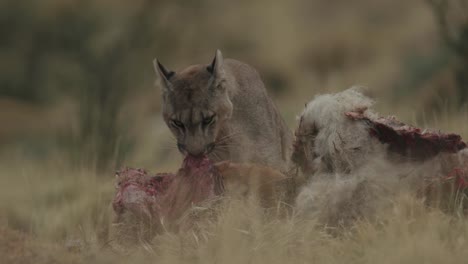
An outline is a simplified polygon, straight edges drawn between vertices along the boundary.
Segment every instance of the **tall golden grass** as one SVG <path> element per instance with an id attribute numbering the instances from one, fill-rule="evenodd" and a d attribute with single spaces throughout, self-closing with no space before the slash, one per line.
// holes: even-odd
<path id="1" fill-rule="evenodd" d="M 444 214 L 436 208 L 428 208 L 411 193 L 394 198 L 392 208 L 379 210 L 375 221 L 363 219 L 337 234 L 313 219 L 301 217 L 293 213 L 286 217 L 266 214 L 252 201 L 228 201 L 218 210 L 219 218 L 200 221 L 197 230 L 180 233 L 165 233 L 149 243 L 142 241 L 129 248 L 113 248 L 110 234 L 112 214 L 110 204 L 114 192 L 113 171 L 98 173 L 87 164 L 71 166 L 66 155 L 53 139 L 74 123 L 75 105 L 68 98 L 47 107 L 36 108 L 0 99 L 0 143 L 5 142 L 0 149 L 0 262 L 13 263 L 342 263 L 464 263 L 468 257 L 468 222 L 464 217 Z M 432 56 L 438 52 L 437 28 L 428 7 L 420 1 L 376 1 L 365 0 L 336 4 L 329 1 L 293 1 L 287 2 L 259 0 L 234 3 L 230 1 L 206 1 L 202 8 L 163 1 L 155 19 L 156 26 L 179 33 L 177 38 L 167 33 L 175 43 L 146 51 L 148 73 L 154 56 L 162 57 L 173 70 L 197 62 L 209 63 L 214 49 L 221 48 L 226 56 L 252 63 L 266 79 L 267 85 L 276 83 L 270 76 L 285 80 L 282 89 L 270 91 L 291 128 L 296 126 L 295 116 L 302 110 L 303 104 L 318 93 L 342 90 L 354 85 L 366 86 L 370 95 L 377 99 L 377 108 L 383 114 L 394 114 L 404 121 L 416 125 L 458 133 L 468 139 L 468 109 L 451 107 L 449 99 L 457 97 L 456 92 L 446 93 L 445 87 L 453 87 L 453 77 L 442 68 L 418 85 L 419 90 L 401 84 L 402 80 L 413 77 L 418 68 L 407 67 L 414 60 Z M 152 76 L 145 76 L 139 85 L 147 85 L 149 89 L 141 89 L 122 106 L 125 118 L 136 121 L 130 132 L 136 143 L 133 154 L 125 159 L 124 164 L 160 172 L 176 170 L 181 161 L 168 130 L 160 118 L 158 92 L 151 87 Z M 111 4 L 111 17 L 116 19 L 134 11 L 127 2 L 111 3 L 104 1 L 96 1 L 98 10 L 104 13 Z M 75 2 L 48 0 L 40 14 L 42 18 L 53 18 L 55 13 Z M 17 68 L 5 53 L 0 51 L 2 72 L 9 73 Z M 114 32 L 120 24 L 109 23 L 109 32 Z M 138 57 L 128 61 L 143 63 Z"/>
<path id="2" fill-rule="evenodd" d="M 468 242 L 468 220 L 462 216 L 445 214 L 436 208 L 428 208 L 412 192 L 391 198 L 393 206 L 380 210 L 372 220 L 362 219 L 351 226 L 338 232 L 330 232 L 329 227 L 319 224 L 316 219 L 302 217 L 292 213 L 286 217 L 267 214 L 250 200 L 240 201 L 227 201 L 216 213 L 220 215 L 215 219 L 206 219 L 200 222 L 195 230 L 179 233 L 164 233 L 149 243 L 142 241 L 128 247 L 116 246 L 110 233 L 112 225 L 112 211 L 110 205 L 114 190 L 114 180 L 111 173 L 105 177 L 86 167 L 71 168 L 66 158 L 58 152 L 38 160 L 26 156 L 24 148 L 12 148 L 3 151 L 0 162 L 0 224 L 3 233 L 0 239 L 0 253 L 11 259 L 11 263 L 36 263 L 67 262 L 80 263 L 99 262 L 129 263 L 333 263 L 462 263 L 468 256 L 468 252 L 464 250 Z M 158 171 L 174 171 L 181 160 L 175 149 L 168 148 L 161 151 L 170 155 L 160 165 L 140 156 L 150 152 L 142 148 L 141 153 L 128 161 L 129 165 L 137 164 Z M 467 135 L 466 111 L 456 115 L 445 115 L 431 121 L 430 126 Z M 151 142 L 158 146 L 168 146 L 172 142 L 166 132 L 162 132 L 160 139 L 152 139 L 153 135 L 143 136 L 143 143 Z M 160 123 L 160 129 L 164 129 L 164 124 Z"/>

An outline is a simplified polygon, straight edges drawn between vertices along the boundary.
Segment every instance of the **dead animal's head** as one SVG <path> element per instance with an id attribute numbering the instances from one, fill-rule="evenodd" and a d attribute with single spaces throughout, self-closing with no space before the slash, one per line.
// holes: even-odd
<path id="1" fill-rule="evenodd" d="M 362 165 L 367 158 L 375 153 L 372 139 L 369 135 L 367 123 L 363 122 L 357 122 L 346 117 L 345 113 L 351 111 L 372 112 L 368 110 L 374 102 L 371 99 L 365 96 L 356 89 L 352 88 L 336 94 L 327 94 L 316 96 L 315 99 L 308 103 L 300 117 L 299 121 L 299 125 L 296 131 L 296 139 L 294 145 L 293 161 L 299 166 L 306 175 L 311 175 L 317 172 L 349 172 Z"/>
<path id="2" fill-rule="evenodd" d="M 295 132 L 295 139 L 293 147 L 292 161 L 300 167 L 305 174 L 312 174 L 318 170 L 317 166 L 321 165 L 316 161 L 320 159 L 318 155 L 315 151 L 314 143 L 318 133 L 318 129 L 314 123 L 304 122 L 304 118 L 301 116 L 298 127 Z"/>
<path id="3" fill-rule="evenodd" d="M 201 156 L 209 153 L 215 148 L 218 135 L 223 123 L 227 121 L 232 115 L 233 107 L 228 95 L 222 53 L 218 50 L 212 63 L 207 65 L 193 65 L 179 72 L 173 72 L 164 67 L 159 61 L 155 60 L 154 64 L 156 75 L 162 89 L 163 107 L 163 116 L 166 123 L 177 140 L 177 144 L 178 148 L 182 154 L 189 154 L 193 156 Z"/>

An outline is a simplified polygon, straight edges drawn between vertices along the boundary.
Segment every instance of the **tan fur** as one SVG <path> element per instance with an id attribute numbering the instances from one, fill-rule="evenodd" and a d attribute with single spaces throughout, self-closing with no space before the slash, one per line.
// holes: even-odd
<path id="1" fill-rule="evenodd" d="M 266 208 L 271 208 L 277 206 L 279 201 L 283 201 L 288 192 L 288 181 L 291 179 L 278 171 L 268 167 L 245 163 L 233 163 L 226 160 L 215 165 L 223 177 L 226 196 L 242 198 L 249 196 L 254 196 L 260 200 L 262 206 Z"/>
<path id="2" fill-rule="evenodd" d="M 208 65 L 194 65 L 175 73 L 168 70 L 155 59 L 155 71 L 162 89 L 163 103 L 163 118 L 177 139 L 179 149 L 184 154 L 199 155 L 208 154 L 211 159 L 215 161 L 231 160 L 237 162 L 251 162 L 269 166 L 285 172 L 288 168 L 292 142 L 292 134 L 269 97 L 263 83 L 255 69 L 244 63 L 230 59 L 223 60 L 222 53 L 218 51 L 212 64 Z M 212 122 L 207 126 L 202 123 L 210 117 L 214 117 Z"/>

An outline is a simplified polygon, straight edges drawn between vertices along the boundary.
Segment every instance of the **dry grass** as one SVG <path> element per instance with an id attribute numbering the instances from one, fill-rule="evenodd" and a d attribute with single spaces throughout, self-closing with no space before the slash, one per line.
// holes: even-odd
<path id="1" fill-rule="evenodd" d="M 44 160 L 33 161 L 18 149 L 11 149 L 1 155 L 0 164 L 0 235 L 0 255 L 7 257 L 8 263 L 154 263 L 357 263 L 463 263 L 468 256 L 466 248 L 468 241 L 468 221 L 464 217 L 444 214 L 436 208 L 428 208 L 411 194 L 404 193 L 391 199 L 392 206 L 380 209 L 372 220 L 362 219 L 351 226 L 336 232 L 318 223 L 317 219 L 298 216 L 293 213 L 287 217 L 265 212 L 251 201 L 227 201 L 217 211 L 218 219 L 204 219 L 192 230 L 178 234 L 166 233 L 154 239 L 151 243 L 141 242 L 130 247 L 120 248 L 114 246 L 108 233 L 112 219 L 110 204 L 113 194 L 113 177 L 100 177 L 87 169 L 71 170 L 65 159 L 58 154 L 49 157 Z M 457 121 L 464 117 L 455 116 L 436 126 L 444 128 L 451 127 L 465 135 L 468 131 L 463 125 L 456 126 Z M 173 170 L 179 162 L 175 159 L 167 162 L 166 168 L 156 170 Z M 147 165 L 152 168 L 158 168 L 157 164 Z"/>
<path id="2" fill-rule="evenodd" d="M 464 263 L 468 257 L 468 221 L 463 217 L 443 214 L 436 208 L 426 208 L 421 201 L 406 193 L 392 199 L 390 208 L 381 209 L 372 220 L 364 219 L 337 233 L 319 224 L 316 219 L 293 215 L 286 217 L 266 214 L 252 201 L 228 201 L 218 210 L 219 218 L 201 221 L 196 231 L 177 234 L 165 233 L 150 243 L 139 243 L 133 247 L 115 253 L 109 246 L 109 231 L 112 215 L 110 204 L 114 191 L 112 171 L 105 178 L 83 166 L 70 166 L 63 154 L 57 151 L 53 144 L 45 144 L 46 151 L 33 154 L 36 146 L 25 140 L 20 146 L 12 143 L 0 150 L 0 259 L 9 263 L 283 263 Z M 172 51 L 167 55 L 164 50 L 148 50 L 148 68 L 153 56 L 159 56 L 175 70 L 196 62 L 209 62 L 215 48 L 221 48 L 226 56 L 249 62 L 265 77 L 268 72 L 286 79 L 286 90 L 276 95 L 275 100 L 292 129 L 296 126 L 295 117 L 316 93 L 341 90 L 356 84 L 369 87 L 369 93 L 377 99 L 377 109 L 383 114 L 395 114 L 405 122 L 458 133 L 468 139 L 468 111 L 448 109 L 436 112 L 425 102 L 444 101 L 437 89 L 453 82 L 450 77 L 437 83 L 429 79 L 419 91 L 398 96 L 396 88 L 405 76 L 412 76 L 407 67 L 409 53 L 421 57 L 430 56 L 437 51 L 437 29 L 429 9 L 420 1 L 375 1 L 363 0 L 337 4 L 327 1 L 274 1 L 258 0 L 235 3 L 231 1 L 207 1 L 211 8 L 186 7 L 170 1 L 161 1 L 163 13 L 154 17 L 156 26 L 179 33 L 176 43 L 171 43 Z M 176 170 L 181 160 L 158 112 L 157 92 L 140 89 L 143 93 L 126 104 L 125 114 L 136 117 L 138 125 L 131 133 L 138 139 L 135 153 L 125 161 L 127 165 L 160 172 Z M 68 107 L 48 111 L 4 102 L 0 118 L 0 134 L 9 141 L 23 133 L 35 135 L 41 144 L 44 133 L 50 139 L 59 127 L 69 122 Z M 112 18 L 133 12 L 128 3 L 113 6 Z M 60 11 L 59 0 L 49 0 L 50 10 L 42 15 Z M 11 66 L 6 59 L 2 69 L 22 67 L 21 61 Z M 147 75 L 141 85 L 151 86 L 153 76 Z M 109 1 L 97 1 L 98 5 L 107 12 Z M 110 23 L 109 28 L 115 30 L 120 24 Z M 8 57 L 5 50 L 0 56 L 4 59 Z M 184 17 L 184 23 L 180 23 L 180 16 Z"/>
<path id="3" fill-rule="evenodd" d="M 0 252 L 11 263 L 108 263 L 239 263 L 412 263 L 462 263 L 468 256 L 466 248 L 468 240 L 468 221 L 462 218 L 446 215 L 437 210 L 425 207 L 422 202 L 408 195 L 402 195 L 394 200 L 390 209 L 379 211 L 377 220 L 371 222 L 363 220 L 333 237 L 326 227 L 320 225 L 313 219 L 302 218 L 295 215 L 280 217 L 265 213 L 252 201 L 227 201 L 219 211 L 219 218 L 200 222 L 197 230 L 176 234 L 166 233 L 153 240 L 151 244 L 141 243 L 118 253 L 114 253 L 95 239 L 99 229 L 98 225 L 89 223 L 97 216 L 93 206 L 97 206 L 105 211 L 106 203 L 98 198 L 102 195 L 90 185 L 86 187 L 77 185 L 76 190 L 86 197 L 67 203 L 70 209 L 66 209 L 37 202 L 35 207 L 28 207 L 34 216 L 30 219 L 35 225 L 32 231 L 24 233 L 5 228 L 1 228 Z M 49 193 L 53 190 L 42 190 L 41 194 Z M 67 230 L 63 235 L 61 229 Z M 57 197 L 61 200 L 66 197 Z"/>

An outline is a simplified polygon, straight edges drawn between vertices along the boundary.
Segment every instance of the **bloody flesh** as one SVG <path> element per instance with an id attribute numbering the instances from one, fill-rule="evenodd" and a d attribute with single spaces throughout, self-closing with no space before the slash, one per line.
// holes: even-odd
<path id="1" fill-rule="evenodd" d="M 380 117 L 374 118 L 370 117 L 365 114 L 365 109 L 359 109 L 352 112 L 346 112 L 345 115 L 352 120 L 366 122 L 369 127 L 369 134 L 377 139 L 381 142 L 389 145 L 389 151 L 418 160 L 427 160 L 441 153 L 450 153 L 454 154 L 466 148 L 467 144 L 463 141 L 460 135 L 449 133 L 443 133 L 432 131 L 423 131 L 419 128 L 413 127 L 405 124 L 399 121 L 394 117 Z M 444 182 L 451 182 L 457 190 L 464 190 L 468 188 L 468 160 L 462 160 L 458 166 L 452 169 L 446 176 L 441 179 L 434 178 L 430 181 L 437 180 Z"/>
<path id="2" fill-rule="evenodd" d="M 353 120 L 366 122 L 369 127 L 369 131 L 370 135 L 376 138 L 381 142 L 389 145 L 389 151 L 420 160 L 424 160 L 435 156 L 440 153 L 455 153 L 467 147 L 466 143 L 462 141 L 461 136 L 452 133 L 447 134 L 431 131 L 423 131 L 419 128 L 413 127 L 405 124 L 399 121 L 394 117 L 384 117 L 372 118 L 367 116 L 364 111 L 356 111 L 344 113 L 347 117 Z"/>
<path id="3" fill-rule="evenodd" d="M 174 221 L 193 205 L 203 202 L 221 194 L 223 191 L 223 186 L 221 176 L 208 158 L 196 158 L 188 156 L 184 160 L 182 167 L 176 174 L 166 173 L 161 173 L 154 175 L 149 175 L 145 170 L 128 168 L 117 172 L 118 183 L 116 187 L 117 191 L 113 201 L 113 208 L 117 216 L 117 222 L 125 212 L 130 212 L 138 217 L 141 217 L 151 221 L 158 221 L 165 218 L 169 221 Z"/>

